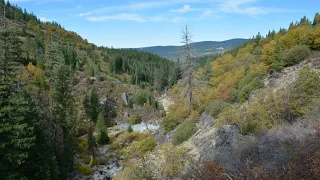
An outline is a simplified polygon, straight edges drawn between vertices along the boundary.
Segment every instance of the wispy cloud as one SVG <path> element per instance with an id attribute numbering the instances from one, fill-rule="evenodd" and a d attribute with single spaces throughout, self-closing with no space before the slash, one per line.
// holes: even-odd
<path id="1" fill-rule="evenodd" d="M 115 21 L 113 20 L 120 21 L 132 21 L 141 23 L 150 22 L 170 22 L 177 23 L 184 22 L 188 21 L 188 19 L 184 17 L 179 16 L 169 17 L 170 16 L 163 14 L 165 15 L 147 16 L 143 16 L 139 14 L 131 13 L 120 13 L 120 14 L 101 16 L 94 16 L 86 17 L 86 19 L 92 22 L 111 21 Z"/>
<path id="2" fill-rule="evenodd" d="M 274 13 L 283 12 L 294 12 L 291 10 L 276 8 L 265 7 L 257 5 L 258 0 L 164 0 L 162 1 L 154 1 L 136 2 L 123 5 L 115 6 L 109 6 L 101 8 L 96 9 L 78 14 L 78 16 L 83 17 L 88 20 L 94 22 L 104 21 L 119 20 L 125 21 L 146 22 L 183 22 L 194 19 L 201 20 L 210 18 L 214 18 L 219 19 L 225 14 L 237 14 L 246 15 L 251 17 L 255 17 L 262 14 Z M 158 8 L 163 8 L 162 10 L 166 11 L 166 14 L 152 14 L 147 15 L 143 14 L 143 10 L 157 9 Z M 192 3 L 201 3 L 206 5 L 204 6 L 198 6 L 204 8 L 194 8 Z M 190 12 L 198 12 L 197 17 L 191 17 L 186 14 Z M 168 8 L 180 4 L 184 4 L 181 8 L 175 9 L 170 9 Z M 178 16 L 176 15 L 181 14 Z"/>
<path id="3" fill-rule="evenodd" d="M 194 11 L 199 11 L 204 9 L 196 8 L 191 8 L 191 6 L 189 5 L 184 5 L 183 7 L 178 9 L 173 9 L 169 11 L 172 12 L 173 12 L 182 14 Z"/>
<path id="4" fill-rule="evenodd" d="M 275 13 L 284 12 L 293 12 L 296 10 L 282 9 L 278 8 L 274 8 L 259 6 L 255 5 L 257 2 L 257 0 L 220 0 L 218 7 L 218 11 L 225 13 L 239 14 L 251 16 L 251 17 L 263 14 Z"/>
<path id="5" fill-rule="evenodd" d="M 215 0 L 163 0 L 161 1 L 157 1 L 141 2 L 137 2 L 125 5 L 119 6 L 109 6 L 101 8 L 96 9 L 78 14 L 80 16 L 89 16 L 95 14 L 103 13 L 108 12 L 127 11 L 131 11 L 147 9 L 152 9 L 156 8 L 167 7 L 183 3 L 209 3 Z"/>
<path id="6" fill-rule="evenodd" d="M 95 22 L 102 21 L 117 20 L 128 21 L 145 22 L 146 20 L 146 19 L 142 17 L 138 14 L 120 13 L 122 14 L 110 15 L 104 16 L 88 17 L 87 19 L 90 21 Z"/>
<path id="7" fill-rule="evenodd" d="M 110 6 L 102 8 L 96 9 L 82 13 L 78 14 L 80 16 L 89 16 L 95 14 L 103 13 L 105 12 L 120 11 L 127 10 L 125 11 L 139 10 L 148 8 L 152 8 L 166 6 L 167 3 L 165 2 L 161 2 L 157 1 L 159 2 L 151 2 L 135 3 L 127 5 L 119 6 Z"/>

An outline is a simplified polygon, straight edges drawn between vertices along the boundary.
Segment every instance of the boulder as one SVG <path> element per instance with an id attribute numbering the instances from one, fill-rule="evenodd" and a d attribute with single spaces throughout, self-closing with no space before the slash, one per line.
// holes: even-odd
<path id="1" fill-rule="evenodd" d="M 164 130 L 160 129 L 156 130 L 152 135 L 153 137 L 156 141 L 158 145 L 160 145 L 171 141 L 172 138 L 171 138 L 175 130 L 173 130 L 169 132 L 166 134 L 164 134 Z"/>
<path id="2" fill-rule="evenodd" d="M 124 119 L 128 119 L 130 115 L 129 112 L 124 112 L 124 116 L 123 117 Z"/>
<path id="3" fill-rule="evenodd" d="M 118 163 L 114 163 L 107 165 L 108 166 L 102 165 L 98 166 L 94 168 L 95 170 L 94 174 L 91 177 L 91 179 L 96 180 L 106 180 L 111 179 L 116 175 L 122 171 L 123 171 L 123 168 L 118 165 Z"/>
<path id="4" fill-rule="evenodd" d="M 126 93 L 122 93 L 122 95 L 121 95 L 123 102 L 124 100 L 125 105 L 128 105 L 128 99 Z"/>

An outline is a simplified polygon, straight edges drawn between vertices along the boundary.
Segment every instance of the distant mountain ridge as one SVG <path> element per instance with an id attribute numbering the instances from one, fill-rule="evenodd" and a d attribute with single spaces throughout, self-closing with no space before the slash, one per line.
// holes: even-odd
<path id="1" fill-rule="evenodd" d="M 213 55 L 217 53 L 226 51 L 227 50 L 235 47 L 244 43 L 248 41 L 250 39 L 237 38 L 236 39 L 232 39 L 224 41 L 207 41 L 197 42 L 191 43 L 195 56 L 198 56 Z M 137 50 L 142 51 L 150 52 L 171 60 L 176 60 L 176 59 L 181 57 L 181 53 L 183 46 L 153 46 L 149 47 L 146 47 L 136 48 Z"/>

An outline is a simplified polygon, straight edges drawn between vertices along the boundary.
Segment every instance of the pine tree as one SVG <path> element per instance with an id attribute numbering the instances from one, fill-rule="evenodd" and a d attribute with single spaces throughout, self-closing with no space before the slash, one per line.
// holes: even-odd
<path id="1" fill-rule="evenodd" d="M 110 139 L 109 138 L 107 132 L 107 125 L 106 127 L 105 123 L 102 113 L 101 115 L 100 113 L 99 118 L 96 124 L 96 129 L 98 132 L 98 143 L 100 144 L 104 144 L 108 143 Z"/>
<path id="2" fill-rule="evenodd" d="M 20 165 L 24 164 L 28 156 L 29 149 L 35 144 L 35 140 L 34 129 L 30 123 L 29 125 L 30 119 L 26 118 L 29 108 L 29 104 L 21 94 L 20 90 L 16 90 L 10 93 L 10 95 L 6 97 L 1 97 L 2 101 L 1 102 L 0 117 L 1 121 L 0 132 L 1 139 L 0 140 L 0 168 L 2 173 L 1 176 L 3 178 L 7 177 L 9 179 L 20 179 L 22 175 L 18 173 L 20 172 Z M 13 89 L 11 88 L 11 91 L 15 90 Z"/>
<path id="3" fill-rule="evenodd" d="M 58 165 L 59 179 L 67 179 L 68 173 L 72 170 L 73 166 L 76 143 L 76 135 L 77 131 L 76 126 L 76 120 L 74 108 L 73 85 L 73 72 L 71 68 L 63 64 L 57 64 L 54 68 L 52 78 L 52 86 L 53 108 L 53 120 L 55 124 L 55 150 L 57 158 Z"/>
<path id="4" fill-rule="evenodd" d="M 273 72 L 279 72 L 283 69 L 284 65 L 283 60 L 281 53 L 281 47 L 279 42 L 277 41 L 275 48 L 274 54 L 272 58 L 272 61 L 270 67 L 270 71 Z"/>
<path id="5" fill-rule="evenodd" d="M 320 14 L 318 13 L 317 12 L 314 18 L 313 25 L 315 26 L 320 24 Z"/>
<path id="6" fill-rule="evenodd" d="M 85 111 L 85 112 L 87 116 L 90 120 L 91 122 L 95 123 L 97 120 L 101 111 L 101 105 L 100 107 L 99 97 L 96 89 L 95 86 L 92 90 L 90 97 L 89 98 L 88 93 L 86 96 L 83 103 Z"/>
<path id="7" fill-rule="evenodd" d="M 41 154 L 42 151 L 37 149 L 33 149 L 36 145 L 36 135 L 38 129 L 36 129 L 35 124 L 39 122 L 36 114 L 33 109 L 33 105 L 19 84 L 19 79 L 16 78 L 17 72 L 17 62 L 20 58 L 20 44 L 14 31 L 5 29 L 0 31 L 0 44 L 1 48 L 0 61 L 1 65 L 0 74 L 0 139 L 0 177 L 4 179 L 22 179 L 28 177 L 36 177 L 40 174 L 29 174 L 26 169 L 31 170 L 25 165 L 32 161 L 34 166 L 41 164 L 45 166 L 46 161 L 42 162 L 37 161 L 32 154 Z M 41 172 L 48 172 L 47 169 Z M 48 177 L 43 174 L 43 177 Z"/>
<path id="8" fill-rule="evenodd" d="M 101 109 L 100 105 L 99 98 L 96 88 L 93 88 L 91 93 L 90 100 L 87 94 L 86 96 L 83 103 L 85 111 L 87 116 L 90 120 L 90 123 L 88 131 L 88 144 L 89 148 L 92 152 L 93 157 L 95 158 L 94 148 L 96 147 L 96 141 L 93 135 L 93 123 L 97 122 Z"/>

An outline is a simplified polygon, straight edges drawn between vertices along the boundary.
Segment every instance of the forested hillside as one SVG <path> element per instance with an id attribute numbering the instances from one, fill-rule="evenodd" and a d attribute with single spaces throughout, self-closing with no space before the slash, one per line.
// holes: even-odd
<path id="1" fill-rule="evenodd" d="M 319 64 L 320 16 L 317 12 L 312 22 L 304 16 L 299 22 L 291 23 L 288 29 L 281 28 L 278 32 L 270 31 L 265 37 L 260 34 L 256 35 L 253 40 L 209 62 L 203 67 L 194 72 L 193 107 L 192 111 L 189 110 L 190 104 L 189 97 L 186 92 L 189 87 L 188 81 L 181 81 L 170 90 L 171 97 L 175 99 L 175 104 L 169 107 L 169 111 L 162 122 L 162 127 L 168 134 L 172 135 L 172 143 L 181 144 L 191 148 L 190 151 L 200 156 L 200 165 L 204 169 L 198 169 L 201 173 L 194 169 L 190 169 L 193 175 L 203 177 L 212 176 L 223 179 L 229 179 L 220 173 L 228 173 L 232 179 L 271 179 L 275 178 L 286 179 L 316 179 L 319 174 L 317 166 L 319 162 L 319 121 L 320 83 Z M 216 140 L 212 145 L 211 141 L 212 137 Z M 200 123 L 208 123 L 205 127 Z M 199 129 L 194 127 L 199 123 Z M 305 160 L 300 164 L 300 159 Z M 211 115 L 212 119 L 206 117 Z"/>
<path id="2" fill-rule="evenodd" d="M 117 94 L 127 92 L 130 96 L 128 109 L 132 111 L 133 103 L 137 103 L 136 93 L 140 93 L 143 99 L 139 101 L 142 105 L 149 102 L 150 106 L 138 111 L 150 116 L 157 111 L 158 103 L 153 99 L 149 90 L 155 89 L 160 92 L 176 83 L 178 78 L 175 74 L 177 64 L 153 54 L 130 50 L 112 49 L 105 47 L 98 47 L 84 39 L 74 32 L 68 31 L 56 22 L 48 23 L 41 22 L 35 15 L 7 2 L 0 0 L 1 21 L 0 32 L 1 61 L 0 102 L 1 106 L 0 113 L 1 124 L 0 129 L 0 176 L 4 179 L 69 179 L 75 168 L 75 155 L 78 151 L 78 137 L 88 133 L 89 149 L 95 147 L 97 142 L 104 144 L 108 142 L 108 134 L 105 126 L 116 122 L 109 120 L 115 113 L 113 93 Z M 101 105 L 99 94 L 104 95 L 108 92 L 105 106 Z M 94 128 L 96 121 L 100 122 L 99 128 Z M 134 91 L 131 91 L 130 84 L 135 85 Z M 93 133 L 98 134 L 97 140 L 93 137 Z M 128 88 L 121 83 L 128 83 Z M 143 93 L 141 88 L 146 89 Z M 99 85 L 99 89 L 94 87 Z"/>
<path id="3" fill-rule="evenodd" d="M 205 56 L 216 55 L 214 54 L 222 53 L 238 46 L 248 41 L 248 39 L 229 39 L 231 40 L 221 41 L 222 42 L 214 41 L 209 41 L 197 42 L 191 43 L 194 53 L 194 56 L 200 57 Z M 179 58 L 183 58 L 182 54 L 183 48 L 183 46 L 155 46 L 153 47 L 149 47 L 137 48 L 137 50 L 142 51 L 150 52 L 169 59 L 175 61 Z"/>

